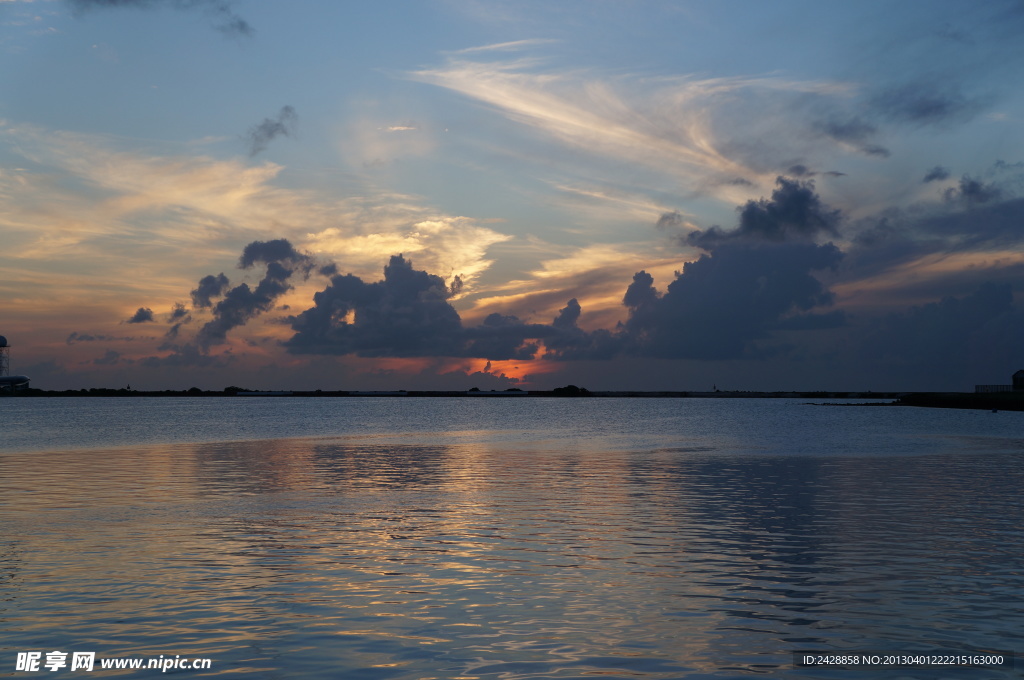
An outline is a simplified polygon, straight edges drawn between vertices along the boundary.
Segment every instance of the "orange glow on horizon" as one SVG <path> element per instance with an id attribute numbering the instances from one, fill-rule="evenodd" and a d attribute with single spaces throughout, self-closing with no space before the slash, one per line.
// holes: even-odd
<path id="1" fill-rule="evenodd" d="M 508 378 L 524 386 L 530 385 L 529 377 L 555 372 L 561 368 L 560 363 L 541 359 L 511 360 L 490 360 L 479 358 L 434 357 L 377 357 L 373 358 L 360 358 L 356 368 L 361 373 L 388 372 L 409 375 L 414 375 L 433 371 L 440 375 L 459 373 L 469 376 L 479 374 Z M 541 357 L 544 353 L 542 348 L 538 353 Z"/>

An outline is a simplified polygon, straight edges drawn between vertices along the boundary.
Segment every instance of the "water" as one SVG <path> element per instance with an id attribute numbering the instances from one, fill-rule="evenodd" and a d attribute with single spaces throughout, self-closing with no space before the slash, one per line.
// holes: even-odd
<path id="1" fill-rule="evenodd" d="M 5 440 L 0 445 L 0 676 L 31 677 L 14 669 L 18 651 L 95 651 L 98 657 L 209 657 L 211 669 L 170 671 L 194 677 L 228 674 L 241 678 L 695 678 L 1012 678 L 1021 668 L 844 669 L 795 668 L 793 651 L 1024 651 L 1023 414 L 860 406 L 806 406 L 798 400 L 300 399 L 89 399 L 2 399 Z"/>

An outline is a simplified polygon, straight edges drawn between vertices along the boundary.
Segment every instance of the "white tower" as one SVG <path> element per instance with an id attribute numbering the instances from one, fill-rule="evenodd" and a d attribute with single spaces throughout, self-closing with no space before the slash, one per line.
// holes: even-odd
<path id="1" fill-rule="evenodd" d="M 0 336 L 0 377 L 9 376 L 9 346 L 7 340 L 4 336 Z"/>

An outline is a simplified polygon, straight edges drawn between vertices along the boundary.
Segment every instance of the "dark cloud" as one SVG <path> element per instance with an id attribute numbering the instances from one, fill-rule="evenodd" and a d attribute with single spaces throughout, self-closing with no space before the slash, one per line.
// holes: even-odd
<path id="1" fill-rule="evenodd" d="M 730 232 L 716 227 L 690 234 L 685 242 L 708 251 L 696 261 L 686 263 L 663 293 L 656 289 L 652 275 L 642 271 L 635 274 L 622 299 L 629 318 L 614 332 L 587 336 L 591 357 L 611 354 L 680 359 L 728 359 L 754 356 L 769 350 L 756 344 L 778 330 L 805 330 L 832 327 L 846 323 L 842 313 L 819 314 L 811 310 L 833 304 L 833 294 L 811 272 L 835 269 L 843 256 L 834 244 L 819 245 L 813 240 L 822 234 L 837 235 L 842 213 L 826 206 L 815 192 L 813 182 L 778 177 L 771 198 L 749 201 L 738 209 L 740 223 Z M 575 327 L 575 310 L 570 306 L 563 310 L 554 325 Z M 574 346 L 561 350 L 561 357 L 580 357 Z M 584 338 L 576 338 L 578 348 Z"/>
<path id="2" fill-rule="evenodd" d="M 822 245 L 806 242 L 766 242 L 754 243 L 738 241 L 715 244 L 711 254 L 687 263 L 662 295 L 654 288 L 652 276 L 639 272 L 623 297 L 630 314 L 619 333 L 623 352 L 633 355 L 663 358 L 723 359 L 756 356 L 755 342 L 768 337 L 772 331 L 787 327 L 786 319 L 832 303 L 834 295 L 810 272 L 836 268 L 843 255 L 833 244 Z M 800 328 L 799 322 L 790 322 L 788 330 Z M 829 321 L 833 326 L 839 319 L 832 317 Z M 815 323 L 805 323 L 805 327 L 815 327 Z"/>
<path id="3" fill-rule="evenodd" d="M 80 13 L 97 9 L 139 8 L 145 9 L 167 7 L 183 10 L 201 10 L 212 18 L 214 27 L 226 35 L 241 36 L 250 36 L 255 32 L 250 24 L 233 11 L 234 3 L 227 0 L 66 0 L 76 13 Z"/>
<path id="4" fill-rule="evenodd" d="M 93 365 L 104 365 L 108 366 L 123 363 L 130 364 L 135 362 L 129 359 L 123 359 L 121 353 L 111 349 L 112 350 L 107 350 L 103 356 L 92 361 Z"/>
<path id="5" fill-rule="evenodd" d="M 744 178 L 737 177 L 725 181 L 724 184 L 738 186 L 754 186 L 753 182 Z"/>
<path id="6" fill-rule="evenodd" d="M 178 325 L 182 323 L 186 323 L 192 319 L 187 309 L 183 303 L 176 303 L 169 315 L 168 319 L 168 323 L 174 323 Z"/>
<path id="7" fill-rule="evenodd" d="M 935 215 L 920 221 L 917 226 L 920 230 L 947 239 L 950 251 L 960 251 L 993 246 L 1020 247 L 1024 240 L 1024 198 L 999 199 L 1003 194 L 1000 188 L 987 185 L 976 187 L 972 181 L 958 188 L 958 192 L 951 200 L 954 208 L 966 208 Z"/>
<path id="8" fill-rule="evenodd" d="M 786 174 L 791 177 L 802 178 L 811 178 L 820 175 L 831 178 L 846 176 L 846 173 L 835 171 L 825 171 L 819 172 L 814 170 L 803 164 L 795 164 L 787 168 Z"/>
<path id="9" fill-rule="evenodd" d="M 491 360 L 529 359 L 540 349 L 537 341 L 558 335 L 558 330 L 550 325 L 526 323 L 515 316 L 496 313 L 489 315 L 480 325 L 467 327 L 448 300 L 461 289 L 461 281 L 457 276 L 450 287 L 438 276 L 414 269 L 412 263 L 401 255 L 395 255 L 385 267 L 383 281 L 368 283 L 351 274 L 333 276 L 328 287 L 314 295 L 314 306 L 289 319 L 295 335 L 284 344 L 290 352 L 298 354 L 353 354 L 366 357 L 394 356 L 401 357 L 446 356 L 485 358 Z"/>
<path id="10" fill-rule="evenodd" d="M 577 322 L 581 314 L 581 307 L 576 298 L 570 299 L 565 307 L 561 309 L 556 317 L 553 321 L 552 326 L 557 329 L 568 330 L 578 328 Z"/>
<path id="11" fill-rule="evenodd" d="M 125 323 L 133 324 L 154 322 L 154 315 L 152 310 L 148 308 L 144 308 L 140 307 L 131 318 L 127 319 Z"/>
<path id="12" fill-rule="evenodd" d="M 737 207 L 737 224 L 729 231 L 716 227 L 689 236 L 685 241 L 706 251 L 695 261 L 687 263 L 661 291 L 649 273 L 637 272 L 623 293 L 625 320 L 614 327 L 587 331 L 579 326 L 584 310 L 576 298 L 568 300 L 549 323 L 538 323 L 506 313 L 493 313 L 476 325 L 466 325 L 451 302 L 463 290 L 459 276 L 450 281 L 416 268 L 402 255 L 393 256 L 383 270 L 383 279 L 372 282 L 312 260 L 283 239 L 249 243 L 239 257 L 239 268 L 266 267 L 266 274 L 254 289 L 244 283 L 231 289 L 224 274 L 204 278 L 192 295 L 197 307 L 211 307 L 212 317 L 189 342 L 178 344 L 179 323 L 169 331 L 162 348 L 172 355 L 145 359 L 146 366 L 213 366 L 208 349 L 223 342 L 229 331 L 272 309 L 295 275 L 328 275 L 328 284 L 314 295 L 311 307 L 275 321 L 289 325 L 294 335 L 283 343 L 289 353 L 304 355 L 352 355 L 364 357 L 471 357 L 492 360 L 527 360 L 538 357 L 558 361 L 668 359 L 730 361 L 768 358 L 807 361 L 809 344 L 789 345 L 798 334 L 813 333 L 818 340 L 844 338 L 844 352 L 876 354 L 880 363 L 906 365 L 909 378 L 920 368 L 909 347 L 948 327 L 962 329 L 941 354 L 945 357 L 982 337 L 962 331 L 974 323 L 990 329 L 993 320 L 1015 311 L 1006 302 L 1006 287 L 988 286 L 971 296 L 950 298 L 869 324 L 870 315 L 862 310 L 855 317 L 831 307 L 835 300 L 827 282 L 842 276 L 836 269 L 843 263 L 847 278 L 864 278 L 922 254 L 1024 241 L 1024 199 L 1004 199 L 1005 193 L 965 177 L 949 201 L 895 211 L 850 226 L 841 213 L 821 202 L 812 181 L 779 177 L 772 195 Z M 817 242 L 838 234 L 840 226 L 854 234 L 848 256 L 833 244 Z M 672 211 L 658 220 L 663 228 L 675 228 L 683 218 Z M 926 281 L 916 299 L 938 299 Z M 916 329 L 913 341 L 893 340 L 912 331 Z M 1003 319 L 1003 327 L 1016 327 L 1016 321 Z M 224 353 L 215 361 L 231 361 L 230 353 Z"/>
<path id="13" fill-rule="evenodd" d="M 256 316 L 271 309 L 278 298 L 293 287 L 287 282 L 296 271 L 308 275 L 314 266 L 311 258 L 295 250 L 287 240 L 278 239 L 266 242 L 258 241 L 248 244 L 244 249 L 239 262 L 239 268 L 248 269 L 259 263 L 266 263 L 267 272 L 254 289 L 243 283 L 227 291 L 224 296 L 212 309 L 214 318 L 202 326 L 196 336 L 196 341 L 201 349 L 205 351 L 211 346 L 224 343 L 228 331 L 244 324 Z"/>
<path id="14" fill-rule="evenodd" d="M 678 232 L 684 223 L 682 215 L 676 210 L 671 212 L 663 213 L 656 222 L 656 228 L 663 231 L 672 232 Z"/>
<path id="15" fill-rule="evenodd" d="M 112 336 L 100 334 L 71 332 L 66 339 L 66 344 L 71 345 L 86 342 L 131 342 L 144 339 L 152 339 L 142 336 L 138 337 L 134 336 Z"/>
<path id="16" fill-rule="evenodd" d="M 468 356 L 492 359 L 528 359 L 544 345 L 546 359 L 605 359 L 625 355 L 671 358 L 717 359 L 753 356 L 756 341 L 768 338 L 773 331 L 833 328 L 846 322 L 842 313 L 818 314 L 814 308 L 831 305 L 833 296 L 811 272 L 835 268 L 843 255 L 833 244 L 819 245 L 812 240 L 820 234 L 835 234 L 842 215 L 821 203 L 812 183 L 780 178 L 770 200 L 751 201 L 740 208 L 738 228 L 728 233 L 716 228 L 689 240 L 709 251 L 698 260 L 687 264 L 663 294 L 655 289 L 653 278 L 646 272 L 637 273 L 622 298 L 629 318 L 617 328 L 585 331 L 577 325 L 582 312 L 578 300 L 572 298 L 549 324 L 527 323 L 514 316 L 494 313 L 477 326 L 466 327 L 448 300 L 452 293 L 441 278 L 415 269 L 402 255 L 392 257 L 380 282 L 368 283 L 352 275 L 334 275 L 328 287 L 314 295 L 314 306 L 289 319 L 295 335 L 285 343 L 290 352 L 301 354 L 355 354 L 362 356 Z M 667 213 L 659 223 L 673 227 L 681 218 L 675 213 Z"/>
<path id="17" fill-rule="evenodd" d="M 644 270 L 635 274 L 622 299 L 629 318 L 615 329 L 585 333 L 575 325 L 581 311 L 575 299 L 562 309 L 551 326 L 558 332 L 544 340 L 549 357 L 561 359 L 591 359 L 627 356 L 697 360 L 751 358 L 777 350 L 764 344 L 776 330 L 794 331 L 833 328 L 847 323 L 843 312 L 818 313 L 815 309 L 833 304 L 833 294 L 811 272 L 836 269 L 843 255 L 834 244 L 818 245 L 812 239 L 821 234 L 836 234 L 842 214 L 822 204 L 811 181 L 801 182 L 780 177 L 771 198 L 751 201 L 739 208 L 739 225 L 730 232 L 717 227 L 689 235 L 687 242 L 709 251 L 694 262 L 687 262 L 662 294 L 655 286 L 653 277 Z"/>
<path id="18" fill-rule="evenodd" d="M 846 251 L 842 269 L 847 276 L 853 278 L 867 278 L 898 264 L 910 261 L 928 253 L 940 251 L 949 247 L 945 239 L 927 235 L 915 229 L 915 221 L 899 211 L 890 211 L 890 213 L 868 220 L 862 221 L 850 247 Z"/>
<path id="19" fill-rule="evenodd" d="M 971 382 L 966 371 L 979 335 L 986 336 L 986 327 L 1008 321 L 1016 312 L 1012 299 L 1012 290 L 1009 284 L 986 283 L 970 294 L 962 297 L 946 297 L 940 301 L 913 307 L 904 312 L 888 315 L 878 320 L 870 335 L 862 347 L 859 360 L 876 371 L 895 371 L 918 377 L 928 371 L 939 371 L 960 381 Z"/>
<path id="20" fill-rule="evenodd" d="M 111 337 L 103 335 L 96 335 L 85 333 L 71 332 L 66 340 L 66 344 L 71 345 L 77 343 L 84 342 L 109 341 L 115 339 Z"/>
<path id="21" fill-rule="evenodd" d="M 266 118 L 259 124 L 250 129 L 244 138 L 249 149 L 250 156 L 254 156 L 266 149 L 269 143 L 279 136 L 284 136 L 288 137 L 294 134 L 295 129 L 298 119 L 295 109 L 290 106 L 284 106 L 276 118 Z"/>
<path id="22" fill-rule="evenodd" d="M 539 344 L 531 341 L 547 337 L 553 334 L 551 327 L 541 324 L 527 324 L 515 316 L 493 313 L 487 317 L 480 326 L 465 328 L 463 335 L 465 342 L 460 348 L 459 353 L 464 356 L 481 357 L 497 360 L 531 359 L 539 349 Z"/>
<path id="23" fill-rule="evenodd" d="M 923 183 L 927 183 L 935 181 L 941 181 L 947 179 L 950 175 L 950 171 L 942 166 L 935 166 L 927 172 L 923 179 Z"/>
<path id="24" fill-rule="evenodd" d="M 216 275 L 208 275 L 200 279 L 197 288 L 190 292 L 194 308 L 210 308 L 213 304 L 212 300 L 223 295 L 230 285 L 229 279 L 223 273 Z"/>
<path id="25" fill-rule="evenodd" d="M 781 319 L 775 327 L 778 330 L 816 330 L 842 327 L 847 325 L 847 316 L 844 310 L 834 310 L 829 312 L 819 313 L 809 313 L 795 314 Z"/>
<path id="26" fill-rule="evenodd" d="M 1000 199 L 1003 195 L 1003 190 L 993 183 L 986 184 L 964 174 L 956 188 L 947 189 L 943 194 L 946 200 L 952 202 L 958 202 L 970 207 L 986 204 Z"/>
<path id="27" fill-rule="evenodd" d="M 280 263 L 284 262 L 291 263 L 301 268 L 307 273 L 313 268 L 313 264 L 309 257 L 299 252 L 285 239 L 277 239 L 269 241 L 255 241 L 245 246 L 239 260 L 238 267 L 248 269 L 258 263 Z"/>
<path id="28" fill-rule="evenodd" d="M 998 186 L 978 183 L 967 177 L 959 186 L 945 193 L 945 202 L 915 210 L 889 210 L 877 216 L 860 221 L 849 230 L 857 232 L 846 252 L 841 274 L 844 279 L 864 279 L 890 268 L 909 263 L 928 255 L 963 252 L 975 250 L 988 251 L 1001 249 L 1018 250 L 1024 245 L 1024 198 L 1005 198 L 1007 191 Z M 992 270 L 1007 267 L 995 257 L 988 268 L 974 267 L 958 276 L 969 274 L 975 285 L 985 278 L 993 276 Z"/>
<path id="29" fill-rule="evenodd" d="M 740 208 L 740 222 L 737 229 L 726 232 L 717 227 L 691 233 L 687 238 L 688 244 L 707 249 L 728 241 L 742 240 L 770 241 L 779 242 L 796 239 L 812 239 L 820 234 L 836 235 L 841 219 L 840 211 L 827 208 L 815 192 L 813 181 L 804 182 L 778 177 L 776 181 L 777 186 L 770 199 L 752 200 Z"/>
<path id="30" fill-rule="evenodd" d="M 183 322 L 179 322 L 172 325 L 168 330 L 165 335 L 165 341 L 170 341 L 175 340 L 178 336 L 180 332 L 181 327 L 183 326 Z"/>
<path id="31" fill-rule="evenodd" d="M 183 303 L 176 303 L 168 318 L 168 323 L 172 324 L 165 334 L 164 338 L 165 344 L 178 338 L 178 336 L 182 327 L 192 321 L 192 317 Z M 208 297 L 206 307 L 211 306 Z M 224 280 L 224 288 L 227 284 L 226 277 Z M 195 291 L 193 291 L 193 298 L 195 298 Z M 200 284 L 202 287 L 202 280 Z"/>
<path id="32" fill-rule="evenodd" d="M 644 270 L 634 274 L 632 283 L 628 286 L 623 299 L 623 303 L 635 315 L 641 310 L 648 309 L 659 299 L 660 295 L 654 287 L 654 278 Z"/>
<path id="33" fill-rule="evenodd" d="M 934 125 L 967 122 L 983 109 L 985 104 L 981 99 L 968 97 L 953 83 L 938 84 L 922 81 L 918 81 L 890 87 L 880 91 L 871 98 L 868 103 L 872 110 L 881 117 L 894 122 L 918 125 Z"/>
<path id="34" fill-rule="evenodd" d="M 449 356 L 456 354 L 462 331 L 461 318 L 448 302 L 450 291 L 440 277 L 412 269 L 412 264 L 401 255 L 395 255 L 384 269 L 384 280 L 370 284 L 351 274 L 333 276 L 328 287 L 314 295 L 314 306 L 291 318 L 290 323 L 296 334 L 285 344 L 292 353 L 335 354 L 358 354 L 362 356 Z"/>
<path id="35" fill-rule="evenodd" d="M 993 164 L 993 169 L 998 172 L 1011 171 L 1019 171 L 1024 169 L 1024 162 L 1008 163 L 1002 160 L 998 160 Z"/>
<path id="36" fill-rule="evenodd" d="M 966 383 L 1009 384 L 1009 374 L 1024 367 L 1024 347 L 1020 341 L 1024 334 L 1024 312 L 1017 308 L 994 315 L 979 328 L 969 335 L 965 352 L 967 359 L 965 369 Z"/>
<path id="37" fill-rule="evenodd" d="M 546 350 L 545 358 L 563 360 L 606 360 L 612 358 L 621 351 L 621 338 L 605 328 L 592 331 L 585 331 L 579 328 L 577 323 L 582 311 L 577 299 L 572 298 L 554 319 L 551 326 L 554 332 L 544 339 Z"/>
<path id="38" fill-rule="evenodd" d="M 856 148 L 866 155 L 887 158 L 890 154 L 888 149 L 875 143 L 873 139 L 878 133 L 877 127 L 859 117 L 854 117 L 845 119 L 835 118 L 816 122 L 813 127 L 819 134 Z"/>
<path id="39" fill-rule="evenodd" d="M 159 368 L 163 367 L 180 368 L 187 367 L 191 368 L 196 367 L 203 368 L 222 367 L 228 364 L 234 358 L 230 355 L 213 356 L 203 353 L 195 343 L 186 343 L 181 345 L 165 345 L 159 348 L 163 350 L 169 349 L 173 352 L 165 357 L 150 356 L 139 360 L 137 364 L 149 368 Z"/>

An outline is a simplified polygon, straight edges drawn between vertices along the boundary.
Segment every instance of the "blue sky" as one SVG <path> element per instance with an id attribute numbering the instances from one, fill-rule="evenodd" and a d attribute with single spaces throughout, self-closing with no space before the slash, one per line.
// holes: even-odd
<path id="1" fill-rule="evenodd" d="M 37 387 L 219 388 L 229 384 L 268 388 L 547 388 L 571 382 L 599 389 L 968 389 L 975 383 L 1001 383 L 1024 364 L 1019 338 L 1024 234 L 1022 100 L 1024 6 L 1017 2 L 455 2 L 362 3 L 199 0 L 7 0 L 0 2 L 0 237 L 0 330 L 12 343 L 12 371 L 29 374 Z"/>

